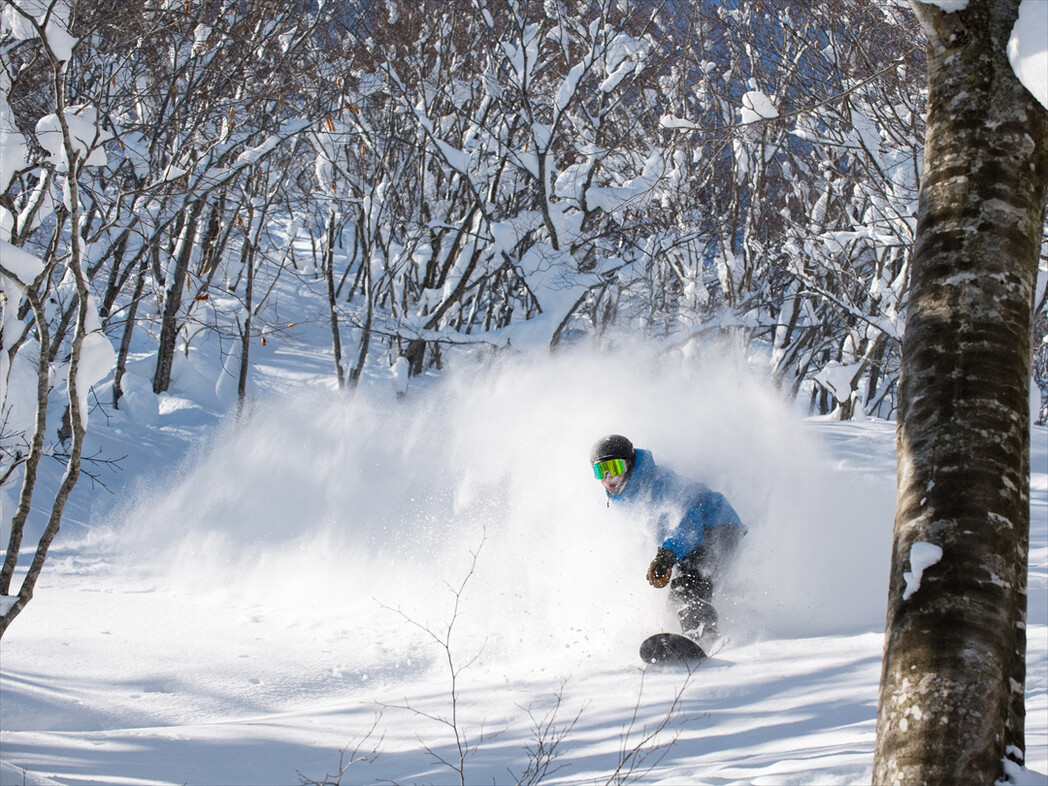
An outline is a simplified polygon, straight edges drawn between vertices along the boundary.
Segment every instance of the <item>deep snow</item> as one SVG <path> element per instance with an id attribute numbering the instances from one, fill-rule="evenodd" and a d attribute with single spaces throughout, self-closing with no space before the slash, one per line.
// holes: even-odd
<path id="1" fill-rule="evenodd" d="M 213 382 L 183 363 L 175 387 L 154 412 L 114 413 L 93 439 L 112 455 L 128 455 L 108 494 L 84 481 L 34 599 L 3 640 L 0 667 L 0 783 L 292 784 L 336 774 L 343 749 L 369 755 L 348 769 L 342 783 L 456 783 L 462 765 L 467 783 L 516 783 L 529 767 L 529 750 L 554 750 L 545 782 L 555 783 L 864 784 L 870 780 L 895 481 L 893 424 L 799 419 L 738 365 L 711 354 L 655 358 L 641 348 L 621 346 L 607 356 L 510 357 L 486 371 L 465 364 L 397 399 L 393 373 L 349 397 L 333 391 L 322 361 L 276 340 L 256 357 L 259 388 L 289 387 L 291 395 L 267 394 L 240 428 L 223 410 Z M 608 431 L 622 431 L 664 462 L 725 492 L 751 528 L 744 553 L 720 604 L 733 641 L 692 675 L 681 669 L 644 669 L 635 652 L 642 637 L 672 622 L 663 594 L 647 586 L 643 573 L 654 550 L 650 532 L 606 507 L 586 461 L 590 443 Z M 1048 430 L 1036 428 L 1034 438 L 1026 780 L 1043 784 L 1048 767 Z"/>

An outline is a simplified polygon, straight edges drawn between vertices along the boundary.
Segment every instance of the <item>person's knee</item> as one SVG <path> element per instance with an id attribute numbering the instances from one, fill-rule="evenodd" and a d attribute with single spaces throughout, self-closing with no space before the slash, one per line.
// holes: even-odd
<path id="1" fill-rule="evenodd" d="M 719 616 L 714 606 L 708 602 L 696 599 L 678 608 L 678 618 L 684 635 L 697 636 L 716 631 L 718 627 Z"/>

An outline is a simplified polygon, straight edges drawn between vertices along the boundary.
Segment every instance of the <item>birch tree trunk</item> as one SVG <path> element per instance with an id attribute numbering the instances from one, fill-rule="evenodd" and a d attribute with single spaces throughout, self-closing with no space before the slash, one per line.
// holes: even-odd
<path id="1" fill-rule="evenodd" d="M 82 155 L 68 124 L 66 90 L 67 62 L 57 56 L 40 24 L 22 9 L 17 9 L 39 36 L 50 67 L 56 117 L 61 133 L 66 168 L 64 189 L 70 224 L 67 273 L 74 286 L 72 329 L 66 362 L 66 394 L 69 429 L 69 447 L 65 470 L 58 488 L 54 493 L 44 529 L 16 595 L 10 597 L 12 578 L 18 563 L 24 530 L 30 512 L 37 479 L 36 471 L 42 454 L 50 393 L 50 363 L 45 354 L 49 332 L 45 308 L 38 287 L 45 287 L 58 251 L 58 234 L 42 273 L 22 292 L 33 312 L 39 351 L 35 426 L 23 476 L 18 508 L 12 520 L 8 549 L 0 574 L 0 595 L 6 596 L 0 612 L 0 639 L 32 598 L 51 546 L 60 529 L 65 506 L 80 476 L 83 446 L 86 433 L 86 387 L 94 382 L 80 375 L 82 350 L 89 333 L 90 288 L 83 264 L 85 253 L 84 240 L 81 236 L 82 217 L 79 179 L 88 157 Z M 5 274 L 14 282 L 18 277 L 5 270 Z M 64 319 L 59 330 L 67 331 Z"/>
<path id="2" fill-rule="evenodd" d="M 1026 575 L 1029 532 L 1029 395 L 1034 284 L 1043 232 L 1048 171 L 1048 113 L 1016 79 L 1005 52 L 1020 0 L 971 0 L 965 10 L 947 14 L 936 6 L 912 3 L 928 37 L 929 96 L 926 140 L 901 376 L 898 424 L 898 492 L 873 779 L 878 784 L 992 783 L 1003 775 L 1005 757 L 1021 761 L 1024 741 Z"/>

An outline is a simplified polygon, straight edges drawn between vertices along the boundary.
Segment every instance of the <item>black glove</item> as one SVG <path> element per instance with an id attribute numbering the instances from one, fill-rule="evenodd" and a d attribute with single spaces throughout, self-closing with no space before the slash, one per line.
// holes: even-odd
<path id="1" fill-rule="evenodd" d="M 669 582 L 672 569 L 677 560 L 675 554 L 669 549 L 664 547 L 660 547 L 655 558 L 651 563 L 647 572 L 647 579 L 650 584 L 657 588 L 664 588 Z"/>

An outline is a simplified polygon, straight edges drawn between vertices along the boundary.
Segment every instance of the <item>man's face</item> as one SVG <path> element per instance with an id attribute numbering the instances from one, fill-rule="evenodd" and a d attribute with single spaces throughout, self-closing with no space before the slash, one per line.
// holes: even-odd
<path id="1" fill-rule="evenodd" d="M 594 463 L 594 473 L 608 493 L 618 495 L 625 489 L 629 474 L 627 461 L 623 459 L 610 459 Z"/>
<path id="2" fill-rule="evenodd" d="M 627 472 L 616 476 L 607 475 L 600 481 L 609 494 L 618 495 L 625 489 L 628 476 Z"/>

